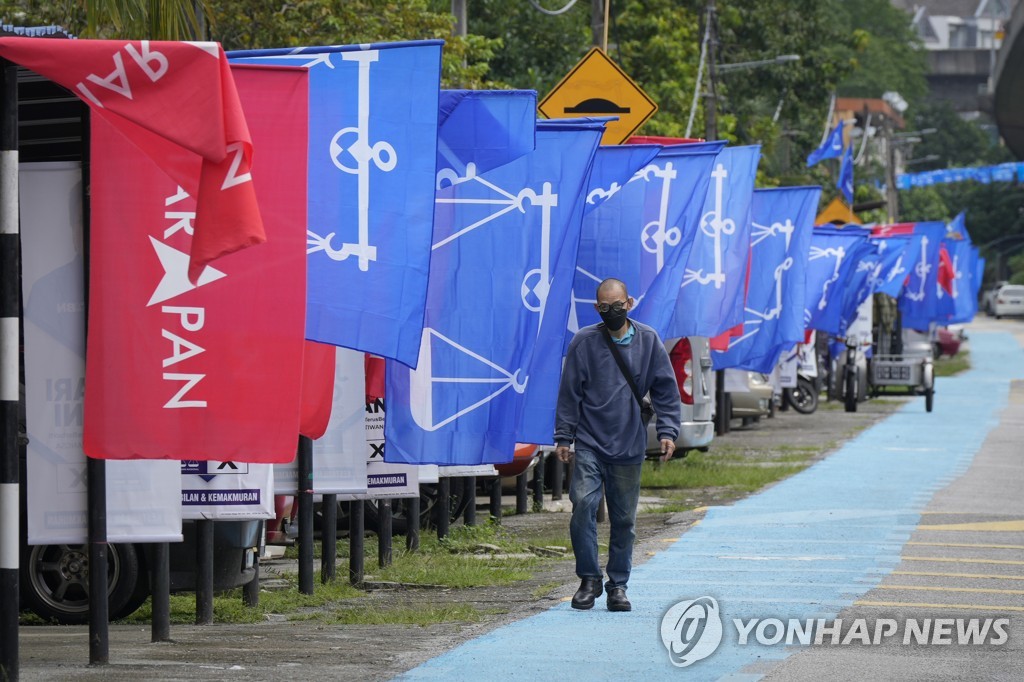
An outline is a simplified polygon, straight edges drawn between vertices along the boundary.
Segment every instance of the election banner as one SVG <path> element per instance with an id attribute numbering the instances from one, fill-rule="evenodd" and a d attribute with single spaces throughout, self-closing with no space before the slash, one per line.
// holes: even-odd
<path id="1" fill-rule="evenodd" d="M 531 429 L 540 439 L 551 440 L 563 342 L 588 177 L 604 122 L 567 120 L 537 121 L 537 151 L 482 175 L 471 173 L 459 177 L 450 168 L 439 169 L 434 241 L 425 322 L 415 371 L 390 360 L 387 365 L 388 418 L 385 424 L 387 443 L 385 458 L 389 463 L 490 464 L 511 461 L 518 434 L 532 431 L 523 424 L 551 423 Z"/>
<path id="2" fill-rule="evenodd" d="M 906 287 L 900 300 L 900 308 L 904 328 L 927 330 L 931 323 L 938 321 L 938 298 L 937 293 L 939 261 L 939 255 L 942 239 L 946 232 L 946 226 L 940 222 L 918 222 L 913 226 L 914 234 L 921 235 L 919 251 L 911 254 L 909 277 Z"/>
<path id="3" fill-rule="evenodd" d="M 269 519 L 275 518 L 273 465 L 240 462 L 183 460 L 180 464 L 181 476 L 181 505 L 183 518 L 188 520 Z"/>
<path id="4" fill-rule="evenodd" d="M 195 285 L 187 277 L 188 257 L 196 214 L 196 199 L 100 117 L 92 117 L 93 166 L 89 341 L 87 364 L 84 446 L 88 456 L 111 459 L 181 459 L 272 463 L 292 460 L 299 426 L 305 289 L 305 148 L 292 135 L 302 140 L 306 118 L 306 74 L 300 70 L 235 68 L 240 93 L 258 152 L 252 170 L 269 242 L 257 249 L 248 249 L 203 270 Z"/>
<path id="5" fill-rule="evenodd" d="M 831 158 L 836 158 L 842 156 L 844 145 L 844 128 L 846 121 L 841 119 L 832 129 L 820 146 L 811 152 L 808 157 L 806 165 L 809 168 L 824 160 Z"/>
<path id="6" fill-rule="evenodd" d="M 821 192 L 820 186 L 754 190 L 751 209 L 751 235 L 748 280 L 742 333 L 729 339 L 728 350 L 715 353 L 715 367 L 736 367 L 766 373 L 771 372 L 783 350 L 802 340 L 804 335 L 803 306 L 806 283 L 806 267 L 814 221 Z"/>
<path id="7" fill-rule="evenodd" d="M 81 170 L 78 162 L 21 163 L 19 177 L 21 211 L 22 289 L 24 298 L 25 408 L 28 443 L 25 452 L 28 544 L 86 543 L 87 534 L 87 488 L 86 459 L 82 448 L 85 372 L 85 264 L 83 255 Z M 106 469 L 107 538 L 119 542 L 176 542 L 181 540 L 181 517 L 176 462 L 111 462 Z"/>
<path id="8" fill-rule="evenodd" d="M 329 347 L 332 357 L 332 397 L 329 421 L 324 433 L 312 442 L 312 491 L 318 494 L 361 493 L 366 491 L 367 427 L 369 407 L 365 401 L 364 353 L 338 347 Z M 298 490 L 298 465 L 294 460 L 290 463 L 274 465 L 275 489 L 278 494 L 296 494 Z"/>
<path id="9" fill-rule="evenodd" d="M 599 148 L 594 170 L 618 162 L 620 176 L 602 188 L 592 183 L 587 202 L 603 197 L 603 202 L 584 216 L 574 286 L 574 304 L 568 330 L 575 333 L 580 327 L 600 322 L 595 306 L 597 285 L 610 276 L 624 281 L 637 303 L 630 318 L 651 325 L 661 335 L 665 334 L 674 309 L 684 266 L 697 229 L 699 214 L 693 205 L 701 203 L 709 185 L 711 169 L 717 155 L 714 149 L 691 149 L 689 145 L 676 145 L 661 149 L 653 159 L 646 160 L 635 151 L 647 148 L 639 146 L 607 147 Z M 610 173 L 602 168 L 602 176 Z"/>
<path id="10" fill-rule="evenodd" d="M 813 230 L 806 271 L 806 280 L 804 312 L 805 328 L 837 334 L 841 318 L 843 288 L 852 263 L 856 264 L 861 248 L 874 248 L 865 246 L 868 232 L 848 226 L 840 229 L 817 225 Z"/>
<path id="11" fill-rule="evenodd" d="M 419 350 L 430 257 L 434 206 L 434 176 L 437 160 L 438 108 L 442 40 L 358 45 L 241 51 L 228 54 L 232 62 L 285 65 L 304 68 L 309 74 L 308 169 L 308 221 L 306 226 L 308 271 L 306 338 L 375 354 L 415 366 Z"/>
<path id="12" fill-rule="evenodd" d="M 188 281 L 196 285 L 204 267 L 220 257 L 262 242 L 266 239 L 254 192 L 251 170 L 253 145 L 228 63 L 219 44 L 211 42 L 186 42 L 99 40 L 43 40 L 31 38 L 0 38 L 0 55 L 63 86 L 89 106 L 93 115 L 118 131 L 136 146 L 136 154 L 154 163 L 196 200 L 195 215 L 190 221 L 186 271 Z M 92 195 L 93 210 L 106 200 L 119 201 L 124 195 Z M 104 175 L 93 168 L 93 191 L 103 186 Z M 139 227 L 127 223 L 136 232 Z"/>
<path id="13" fill-rule="evenodd" d="M 744 287 L 751 232 L 750 210 L 761 147 L 755 146 L 724 148 L 717 156 L 697 233 L 688 256 L 672 322 L 666 337 L 699 336 L 713 337 L 742 323 Z"/>
<path id="14" fill-rule="evenodd" d="M 974 287 L 972 280 L 974 276 L 973 249 L 969 241 L 948 239 L 942 241 L 949 253 L 950 263 L 949 292 L 945 291 L 941 285 L 937 287 L 939 322 L 943 324 L 965 323 L 970 321 L 976 313 L 977 301 L 973 295 Z"/>

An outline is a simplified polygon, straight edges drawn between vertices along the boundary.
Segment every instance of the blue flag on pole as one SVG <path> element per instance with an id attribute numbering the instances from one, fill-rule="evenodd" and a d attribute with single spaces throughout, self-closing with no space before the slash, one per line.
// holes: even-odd
<path id="1" fill-rule="evenodd" d="M 806 273 L 806 292 L 804 318 L 805 327 L 837 334 L 839 328 L 842 306 L 842 290 L 852 264 L 855 268 L 862 247 L 867 240 L 866 231 L 848 227 L 839 230 L 818 225 L 813 232 Z"/>
<path id="2" fill-rule="evenodd" d="M 438 171 L 437 205 L 425 321 L 416 370 L 394 362 L 387 362 L 388 418 L 385 425 L 386 461 L 415 464 L 476 464 L 508 462 L 512 457 L 528 393 L 538 395 L 553 415 L 564 334 L 584 200 L 594 155 L 603 132 L 604 121 L 557 120 L 537 122 L 536 151 L 484 174 L 457 176 L 445 168 Z M 544 440 L 551 441 L 551 427 Z"/>
<path id="3" fill-rule="evenodd" d="M 853 145 L 852 141 L 846 148 L 842 157 L 839 177 L 837 182 L 837 186 L 846 198 L 848 204 L 852 205 L 854 198 L 854 172 Z"/>
<path id="4" fill-rule="evenodd" d="M 668 338 L 696 335 L 712 337 L 743 322 L 743 299 L 750 240 L 750 210 L 761 147 L 755 145 L 723 149 L 717 157 L 696 234 L 688 256 L 672 321 L 666 334 Z"/>
<path id="5" fill-rule="evenodd" d="M 438 132 L 437 167 L 465 175 L 468 164 L 473 163 L 476 173 L 482 174 L 532 152 L 535 147 L 536 91 L 531 90 L 442 90 L 440 94 Z"/>
<path id="6" fill-rule="evenodd" d="M 877 293 L 883 293 L 894 298 L 898 298 L 902 292 L 909 274 L 909 262 L 912 258 L 911 254 L 919 252 L 922 235 L 907 235 L 872 239 L 877 242 L 881 261 L 881 270 L 880 279 L 876 287 Z"/>
<path id="7" fill-rule="evenodd" d="M 947 226 L 947 237 L 954 239 L 960 239 L 969 244 L 973 243 L 966 227 L 965 216 L 965 212 L 961 210 Z"/>
<path id="8" fill-rule="evenodd" d="M 874 240 L 865 239 L 862 247 L 858 249 L 855 262 L 851 262 L 848 274 L 841 291 L 837 335 L 845 338 L 850 326 L 858 317 L 858 310 L 862 303 L 872 295 L 883 278 L 882 273 L 883 265 L 878 243 Z"/>
<path id="9" fill-rule="evenodd" d="M 656 157 L 635 171 L 618 193 L 584 218 L 574 286 L 574 308 L 569 321 L 569 332 L 574 333 L 581 327 L 599 322 L 599 317 L 594 307 L 596 286 L 606 277 L 615 277 L 624 281 L 638 305 L 630 317 L 652 326 L 662 335 L 674 305 L 688 250 L 695 234 L 700 206 L 707 191 L 710 170 L 718 153 L 712 147 L 693 148 L 689 145 L 675 145 L 662 148 Z M 599 153 L 615 153 L 612 147 L 602 149 Z"/>
<path id="10" fill-rule="evenodd" d="M 821 192 L 820 186 L 754 190 L 751 211 L 752 234 L 750 244 L 750 261 L 743 334 L 730 339 L 729 349 L 714 354 L 715 369 L 733 367 L 767 373 L 773 369 L 782 350 L 802 341 L 804 337 L 803 314 L 806 276 L 805 272 L 813 227 Z"/>
<path id="11" fill-rule="evenodd" d="M 619 193 L 627 183 L 631 181 L 637 172 L 653 160 L 663 148 L 659 145 L 610 145 L 600 147 L 595 157 L 584 208 L 585 216 Z"/>
<path id="12" fill-rule="evenodd" d="M 411 364 L 416 362 L 423 316 L 433 220 L 434 178 L 437 155 L 438 103 L 442 41 L 417 42 L 244 51 L 228 53 L 232 61 L 308 68 L 310 75 L 307 259 L 307 338 L 377 354 Z"/>
<path id="13" fill-rule="evenodd" d="M 834 127 L 820 147 L 811 152 L 807 159 L 807 167 L 811 167 L 823 160 L 838 157 L 842 154 L 844 146 L 843 133 L 845 121 L 841 119 L 838 124 Z"/>
<path id="14" fill-rule="evenodd" d="M 918 222 L 914 228 L 914 233 L 922 236 L 918 251 L 910 253 L 910 266 L 909 279 L 900 301 L 904 327 L 919 330 L 927 330 L 930 324 L 938 319 L 937 296 L 939 260 L 941 241 L 946 232 L 946 225 L 941 222 Z"/>
<path id="15" fill-rule="evenodd" d="M 938 306 L 941 324 L 967 323 L 973 318 L 976 312 L 976 300 L 973 294 L 974 288 L 973 281 L 975 268 L 973 247 L 969 242 L 961 239 L 946 239 L 942 241 L 949 255 L 951 268 L 950 291 L 945 291 L 940 284 L 936 292 L 939 299 Z"/>

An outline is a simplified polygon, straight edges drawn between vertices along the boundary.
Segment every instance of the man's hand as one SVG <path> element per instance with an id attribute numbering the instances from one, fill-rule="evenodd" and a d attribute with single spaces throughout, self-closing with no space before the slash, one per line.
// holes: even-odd
<path id="1" fill-rule="evenodd" d="M 558 445 L 555 450 L 555 453 L 559 460 L 564 463 L 569 462 L 572 457 L 572 453 L 570 451 L 569 446 L 565 445 Z"/>
<path id="2" fill-rule="evenodd" d="M 660 441 L 662 454 L 660 458 L 660 462 L 666 462 L 671 459 L 675 449 L 675 444 L 672 439 L 662 438 Z"/>

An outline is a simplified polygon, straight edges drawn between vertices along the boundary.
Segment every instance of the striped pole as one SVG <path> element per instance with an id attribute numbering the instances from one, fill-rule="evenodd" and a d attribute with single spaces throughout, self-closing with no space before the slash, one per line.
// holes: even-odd
<path id="1" fill-rule="evenodd" d="M 19 262 L 18 153 L 17 66 L 6 60 L 0 60 L 0 192 L 0 679 L 17 681 L 19 674 L 18 623 L 19 607 L 19 551 L 20 547 L 18 429 L 19 403 Z"/>

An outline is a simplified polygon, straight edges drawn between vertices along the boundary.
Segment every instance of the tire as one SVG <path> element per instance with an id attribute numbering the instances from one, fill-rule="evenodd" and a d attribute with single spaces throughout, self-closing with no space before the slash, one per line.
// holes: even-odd
<path id="1" fill-rule="evenodd" d="M 934 401 L 934 367 L 929 363 L 924 366 L 923 371 L 923 377 L 925 401 L 926 412 L 932 412 Z"/>
<path id="2" fill-rule="evenodd" d="M 844 403 L 846 412 L 857 412 L 858 387 L 858 368 L 854 367 L 853 368 L 847 367 L 844 378 Z"/>
<path id="3" fill-rule="evenodd" d="M 88 622 L 89 614 L 88 582 L 89 578 L 88 554 L 87 545 L 41 545 L 26 547 L 22 571 L 22 592 L 26 607 L 42 618 L 64 624 L 83 624 Z M 111 619 L 123 616 L 136 594 L 141 580 L 139 556 L 133 544 L 109 544 L 108 549 L 108 608 Z"/>
<path id="4" fill-rule="evenodd" d="M 812 381 L 802 378 L 798 378 L 797 386 L 789 391 L 788 397 L 789 403 L 796 411 L 802 414 L 811 414 L 817 410 L 819 397 Z"/>
<path id="5" fill-rule="evenodd" d="M 934 399 L 934 388 L 930 387 L 925 390 L 925 402 L 926 412 L 931 413 L 933 409 Z"/>

